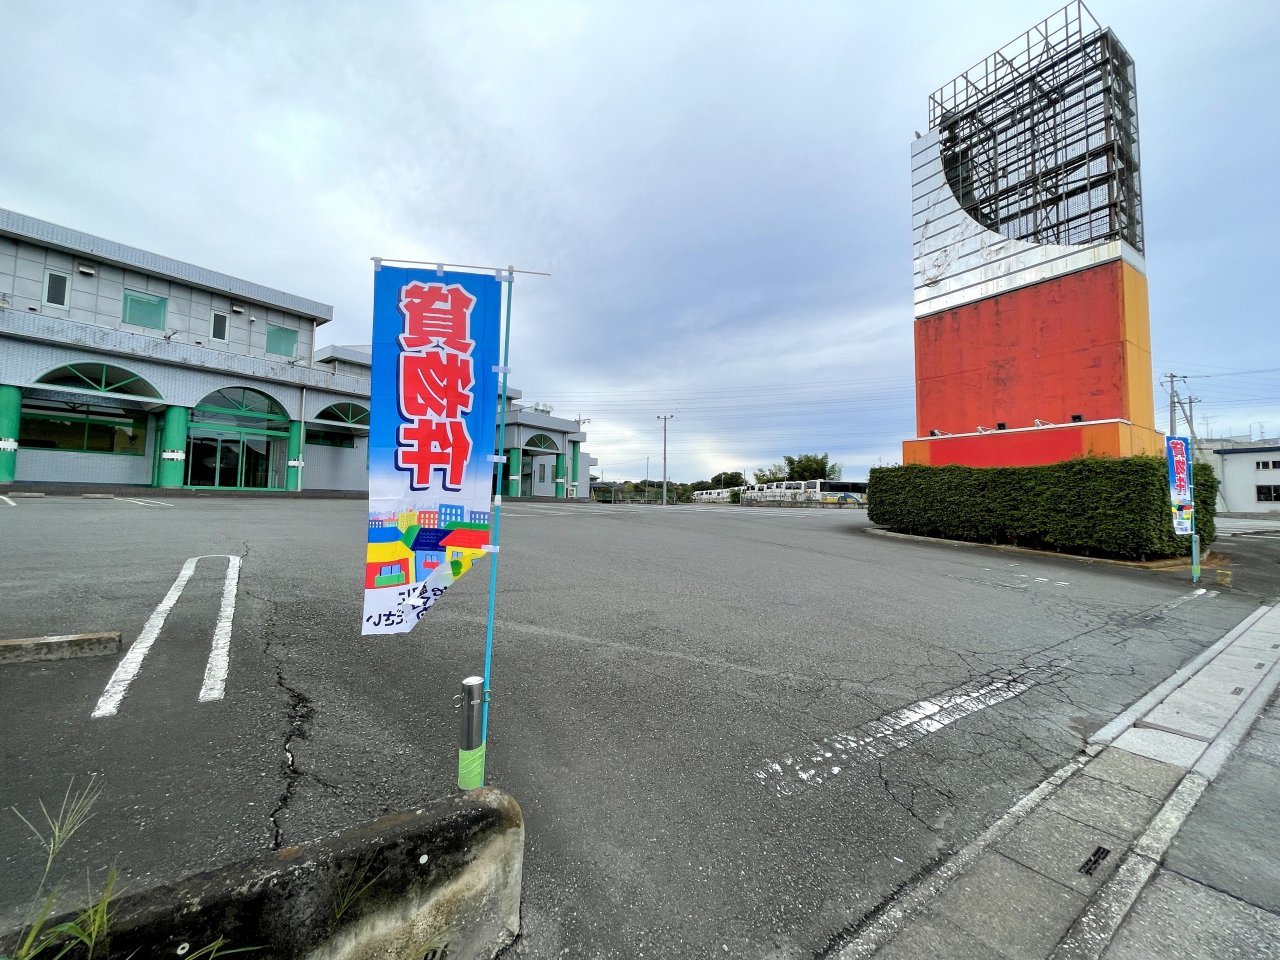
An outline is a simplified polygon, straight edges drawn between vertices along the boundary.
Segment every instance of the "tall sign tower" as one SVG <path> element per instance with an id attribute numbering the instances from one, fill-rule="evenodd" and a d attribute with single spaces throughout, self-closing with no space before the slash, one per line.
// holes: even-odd
<path id="1" fill-rule="evenodd" d="M 1155 429 L 1141 197 L 1134 63 L 1112 32 L 1099 26 L 1082 3 L 1073 2 L 930 96 L 930 130 L 912 148 L 917 436 L 904 442 L 903 462 L 932 465 L 1002 466 L 1044 464 L 1086 455 L 1117 456 L 1161 453 L 1164 439 Z"/>

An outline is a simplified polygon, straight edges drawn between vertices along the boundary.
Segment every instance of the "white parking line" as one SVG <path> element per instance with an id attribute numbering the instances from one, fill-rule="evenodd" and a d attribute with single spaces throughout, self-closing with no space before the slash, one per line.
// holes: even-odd
<path id="1" fill-rule="evenodd" d="M 115 499 L 146 506 L 151 506 L 172 507 L 173 504 L 152 500 L 132 498 L 123 498 L 117 497 Z"/>
<path id="2" fill-rule="evenodd" d="M 217 622 L 215 628 L 212 646 L 199 698 L 203 702 L 223 699 L 229 660 L 229 648 L 241 560 L 239 556 L 228 556 L 229 560 Z"/>
<path id="3" fill-rule="evenodd" d="M 16 507 L 16 503 L 11 499 L 9 497 L 0 495 L 0 500 L 2 500 L 7 504 L 12 507 Z"/>
<path id="4" fill-rule="evenodd" d="M 91 716 L 95 718 L 115 716 L 130 685 L 140 671 L 143 661 L 160 632 L 170 612 L 180 597 L 200 560 L 205 559 L 224 558 L 228 560 L 228 569 L 213 643 L 200 696 L 201 700 L 220 699 L 225 681 L 229 641 L 241 558 L 227 555 L 212 555 L 188 558 L 172 586 L 148 619 L 142 630 L 113 673 Z"/>

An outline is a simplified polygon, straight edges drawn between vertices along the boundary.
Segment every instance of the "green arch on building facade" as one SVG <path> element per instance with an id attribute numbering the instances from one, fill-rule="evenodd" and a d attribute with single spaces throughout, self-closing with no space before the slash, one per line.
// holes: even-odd
<path id="1" fill-rule="evenodd" d="M 37 384 L 106 393 L 160 399 L 160 394 L 148 381 L 124 368 L 104 363 L 84 362 L 69 364 L 53 369 L 36 380 Z"/>

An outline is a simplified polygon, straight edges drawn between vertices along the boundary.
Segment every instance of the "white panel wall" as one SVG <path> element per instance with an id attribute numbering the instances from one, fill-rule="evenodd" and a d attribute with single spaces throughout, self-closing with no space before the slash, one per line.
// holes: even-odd
<path id="1" fill-rule="evenodd" d="M 307 443 L 304 451 L 303 488 L 309 490 L 367 490 L 367 437 L 356 437 L 354 449 L 334 447 Z"/>

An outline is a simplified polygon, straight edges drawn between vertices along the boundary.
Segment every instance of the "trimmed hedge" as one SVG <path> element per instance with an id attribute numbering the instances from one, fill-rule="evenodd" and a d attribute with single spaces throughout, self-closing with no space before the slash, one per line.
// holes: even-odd
<path id="1" fill-rule="evenodd" d="M 1128 559 L 1151 559 L 1190 555 L 1190 537 L 1173 534 L 1166 465 L 1163 458 L 1146 456 L 1126 458 L 1083 458 L 1044 466 L 988 468 L 909 465 L 871 469 L 868 491 L 869 520 L 893 531 L 950 539 L 1015 545 L 1082 555 Z M 1208 464 L 1194 464 L 1197 530 L 1203 551 L 1214 539 L 1218 481 Z"/>

